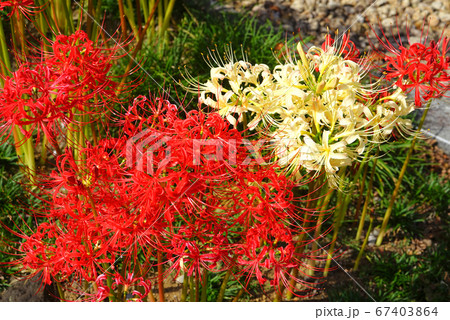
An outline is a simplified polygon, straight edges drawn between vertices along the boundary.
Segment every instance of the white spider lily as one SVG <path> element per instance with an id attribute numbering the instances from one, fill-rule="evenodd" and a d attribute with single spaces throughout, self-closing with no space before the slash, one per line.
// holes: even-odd
<path id="1" fill-rule="evenodd" d="M 279 164 L 295 177 L 299 170 L 303 168 L 308 171 L 325 172 L 332 187 L 337 187 L 338 181 L 337 173 L 342 168 L 350 165 L 360 157 L 368 147 L 387 141 L 396 126 L 406 131 L 410 123 L 400 117 L 412 112 L 412 105 L 407 104 L 405 94 L 399 89 L 389 96 L 381 98 L 372 98 L 377 91 L 377 85 L 363 85 L 362 81 L 367 74 L 368 66 L 365 62 L 357 62 L 347 59 L 338 53 L 340 49 L 331 46 L 324 50 L 313 46 L 306 53 L 300 43 L 297 48 L 301 59 L 287 58 L 286 63 L 278 65 L 271 71 L 268 66 L 261 64 L 253 65 L 245 61 L 234 62 L 232 57 L 225 63 L 219 59 L 213 60 L 223 65 L 211 69 L 211 79 L 204 84 L 200 84 L 201 98 L 205 103 L 214 108 L 234 126 L 246 115 L 248 130 L 259 130 L 264 137 L 270 137 L 273 148 L 273 153 Z M 270 134 L 265 130 L 270 127 Z"/>

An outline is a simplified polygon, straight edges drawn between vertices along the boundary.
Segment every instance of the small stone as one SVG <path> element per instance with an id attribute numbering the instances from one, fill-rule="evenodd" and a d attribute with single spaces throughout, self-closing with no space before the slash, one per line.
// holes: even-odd
<path id="1" fill-rule="evenodd" d="M 322 4 L 321 4 L 317 6 L 317 11 L 320 12 L 327 12 L 327 6 Z"/>
<path id="2" fill-rule="evenodd" d="M 415 21 L 421 21 L 422 23 L 423 18 L 426 13 L 420 10 L 416 9 L 412 17 L 412 20 Z"/>
<path id="3" fill-rule="evenodd" d="M 264 7 L 264 4 L 258 4 L 254 6 L 251 11 L 253 12 L 257 12 L 261 11 Z"/>
<path id="4" fill-rule="evenodd" d="M 397 15 L 397 11 L 393 8 L 392 7 L 389 11 L 389 12 L 388 16 L 393 17 L 391 16 L 396 16 Z"/>
<path id="5" fill-rule="evenodd" d="M 176 278 L 176 282 L 180 284 L 183 284 L 184 280 L 184 274 L 182 274 Z"/>
<path id="6" fill-rule="evenodd" d="M 340 6 L 340 4 L 332 0 L 330 1 L 329 1 L 327 5 L 328 9 L 333 10 Z"/>
<path id="7" fill-rule="evenodd" d="M 411 4 L 410 0 L 403 0 L 401 4 L 402 7 L 405 8 L 410 7 L 411 5 Z"/>
<path id="8" fill-rule="evenodd" d="M 434 14 L 431 14 L 428 18 L 428 20 L 430 27 L 434 27 L 438 26 L 440 21 L 438 16 Z"/>
<path id="9" fill-rule="evenodd" d="M 411 17 L 414 13 L 414 9 L 410 7 L 406 7 L 408 8 L 405 8 L 404 13 L 410 15 Z"/>
<path id="10" fill-rule="evenodd" d="M 375 2 L 378 7 L 381 7 L 388 3 L 388 1 L 386 0 L 377 0 L 379 1 Z"/>
<path id="11" fill-rule="evenodd" d="M 384 6 L 380 8 L 377 9 L 378 13 L 382 18 L 386 18 L 388 15 L 388 13 L 390 9 L 388 6 Z"/>
<path id="12" fill-rule="evenodd" d="M 394 26 L 395 24 L 395 20 L 392 18 L 386 18 L 387 19 L 383 19 L 381 22 L 383 28 L 390 28 Z"/>
<path id="13" fill-rule="evenodd" d="M 442 2 L 438 1 L 434 1 L 431 3 L 431 7 L 436 10 L 440 10 L 443 6 Z"/>
<path id="14" fill-rule="evenodd" d="M 313 20 L 309 25 L 310 29 L 314 31 L 317 31 L 319 28 L 319 24 L 317 20 Z"/>
<path id="15" fill-rule="evenodd" d="M 450 28 L 446 29 L 445 29 L 443 33 L 443 37 L 445 37 L 450 38 Z M 450 168 L 447 172 L 447 175 L 450 176 Z"/>
<path id="16" fill-rule="evenodd" d="M 449 13 L 442 11 L 443 12 L 439 12 L 439 19 L 444 22 L 449 22 L 450 20 L 450 13 Z"/>
<path id="17" fill-rule="evenodd" d="M 419 43 L 420 41 L 420 37 L 414 36 L 410 36 L 409 41 L 409 43 L 413 44 L 415 43 Z"/>
<path id="18" fill-rule="evenodd" d="M 282 29 L 288 33 L 292 33 L 294 30 L 293 26 L 290 24 L 283 24 L 282 27 Z"/>
<path id="19" fill-rule="evenodd" d="M 303 12 L 305 8 L 305 5 L 303 1 L 298 0 L 294 0 L 291 5 L 291 8 L 294 10 L 301 12 Z"/>
<path id="20" fill-rule="evenodd" d="M 345 5 L 356 6 L 357 2 L 356 0 L 341 0 L 342 4 Z"/>
<path id="21" fill-rule="evenodd" d="M 254 1 L 252 0 L 243 0 L 241 3 L 241 7 L 247 8 L 248 7 L 252 6 L 254 3 Z"/>

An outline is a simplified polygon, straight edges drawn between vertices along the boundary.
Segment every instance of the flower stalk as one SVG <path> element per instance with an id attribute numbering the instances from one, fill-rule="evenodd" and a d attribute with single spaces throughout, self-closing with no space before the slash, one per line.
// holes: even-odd
<path id="1" fill-rule="evenodd" d="M 386 233 L 387 227 L 394 205 L 396 199 L 401 186 L 402 181 L 405 174 L 411 157 L 414 150 L 415 145 L 418 135 L 421 135 L 421 130 L 431 104 L 431 100 L 429 100 L 426 105 L 418 126 L 417 132 L 414 136 L 411 143 L 410 148 L 409 148 L 400 173 L 395 184 L 395 187 L 390 200 L 389 205 L 385 213 L 378 237 L 377 236 L 376 246 L 380 246 Z"/>

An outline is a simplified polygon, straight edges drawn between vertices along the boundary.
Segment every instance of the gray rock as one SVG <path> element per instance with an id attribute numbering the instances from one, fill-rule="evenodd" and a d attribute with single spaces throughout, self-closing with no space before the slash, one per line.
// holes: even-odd
<path id="1" fill-rule="evenodd" d="M 40 273 L 32 278 L 24 280 L 16 280 L 12 282 L 10 287 L 0 294 L 0 302 L 51 302 L 60 301 L 57 297 L 56 289 L 54 285 L 44 286 L 41 282 Z"/>
<path id="2" fill-rule="evenodd" d="M 448 154 L 450 154 L 450 124 L 449 126 L 450 118 L 450 98 L 444 98 L 437 99 L 433 100 L 426 119 L 424 123 L 422 132 L 428 137 L 436 139 L 440 148 L 444 150 Z M 448 97 L 449 92 L 447 92 Z"/>

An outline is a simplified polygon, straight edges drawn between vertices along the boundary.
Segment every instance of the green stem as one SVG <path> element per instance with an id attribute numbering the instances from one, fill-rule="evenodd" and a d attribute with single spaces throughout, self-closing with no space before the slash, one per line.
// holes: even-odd
<path id="1" fill-rule="evenodd" d="M 60 283 L 56 281 L 57 291 L 58 289 L 59 298 L 63 301 L 65 300 L 64 291 L 63 291 Z"/>
<path id="2" fill-rule="evenodd" d="M 194 279 L 194 274 L 193 274 L 189 277 L 190 283 L 189 282 L 190 292 L 190 302 L 194 302 L 195 300 L 195 296 L 196 296 L 195 292 Z"/>
<path id="3" fill-rule="evenodd" d="M 431 99 L 427 104 L 424 111 L 419 123 L 418 130 L 417 134 L 415 134 L 405 160 L 398 178 L 396 182 L 394 191 L 391 197 L 389 205 L 384 216 L 383 220 L 378 237 L 376 242 L 376 246 L 380 246 L 386 233 L 387 225 L 392 212 L 393 207 L 397 196 L 404 176 L 416 143 L 417 137 L 421 130 L 427 114 L 431 104 Z"/>
<path id="4" fill-rule="evenodd" d="M 363 197 L 366 180 L 367 175 L 368 171 L 368 167 L 367 163 L 363 163 L 360 165 L 364 165 L 364 170 L 362 180 L 360 184 L 359 193 L 359 194 L 355 210 L 354 219 L 357 221 L 360 215 L 360 212 L 362 200 Z"/>
<path id="5" fill-rule="evenodd" d="M 11 74 L 11 65 L 8 50 L 7 43 L 4 31 L 3 25 L 3 21 L 0 20 L 0 37 L 1 57 L 2 63 L 1 67 L 3 75 L 8 76 L 12 75 Z"/>
<path id="6" fill-rule="evenodd" d="M 184 274 L 183 286 L 181 296 L 181 302 L 186 302 L 188 286 L 188 278 L 187 274 Z"/>
<path id="7" fill-rule="evenodd" d="M 94 40 L 93 31 L 93 21 L 90 17 L 90 16 L 94 17 L 94 5 L 93 0 L 88 0 L 88 8 L 87 10 L 89 15 L 87 16 L 86 25 L 86 32 L 88 36 L 91 40 Z M 80 6 L 83 7 L 83 5 Z M 82 11 L 81 9 L 80 11 Z"/>
<path id="8" fill-rule="evenodd" d="M 321 214 L 316 224 L 315 232 L 314 235 L 314 239 L 317 239 L 320 237 L 321 233 L 321 229 L 324 217 L 324 214 Z M 321 211 L 325 211 L 334 193 L 334 190 L 330 190 L 323 201 L 320 206 L 321 210 Z M 310 259 L 309 261 L 309 265 L 308 274 L 310 277 L 314 276 L 316 261 L 315 259 Z M 314 252 L 318 250 L 318 244 L 317 240 L 316 240 L 312 243 L 311 252 Z M 324 189 L 327 190 L 329 189 Z"/>
<path id="9" fill-rule="evenodd" d="M 362 245 L 359 253 L 356 259 L 355 264 L 353 270 L 356 271 L 358 270 L 361 258 L 362 258 L 365 248 L 368 242 L 369 236 L 372 230 L 373 224 L 373 217 L 370 217 L 370 220 L 369 227 L 366 234 L 364 241 Z"/>
<path id="10" fill-rule="evenodd" d="M 282 302 L 283 298 L 283 292 L 284 290 L 282 288 L 282 284 L 280 283 L 275 290 L 276 290 L 275 293 L 275 299 L 274 297 L 273 302 Z"/>
<path id="11" fill-rule="evenodd" d="M 165 9 L 165 14 L 161 31 L 163 36 L 165 34 L 169 24 L 172 13 L 173 7 L 174 9 L 175 0 L 170 0 L 169 4 L 168 5 Z"/>
<path id="12" fill-rule="evenodd" d="M 316 202 L 313 199 L 313 194 L 320 190 L 318 189 L 322 182 L 325 181 L 325 175 L 323 175 L 323 179 L 315 179 L 309 182 L 308 190 L 307 205 L 306 204 L 307 209 L 313 208 Z M 298 276 L 298 272 L 299 272 L 298 268 L 293 268 L 291 271 L 291 278 L 288 291 L 286 295 L 286 300 L 291 300 L 293 296 L 297 282 L 296 280 Z M 302 234 L 300 234 L 297 242 L 299 245 L 295 251 L 298 256 L 302 255 L 305 249 L 305 245 L 302 245 L 307 235 L 307 231 L 309 224 L 307 221 L 303 227 L 302 225 Z M 310 214 L 306 213 L 305 218 L 307 220 L 309 220 Z"/>
<path id="13" fill-rule="evenodd" d="M 164 285 L 163 281 L 164 281 L 163 275 L 162 256 L 162 252 L 158 250 L 157 254 L 158 268 L 157 266 L 158 274 L 158 284 L 159 298 L 159 302 L 163 302 L 165 301 L 164 294 Z"/>
<path id="14" fill-rule="evenodd" d="M 195 301 L 198 302 L 199 302 L 200 296 L 200 278 L 197 274 L 195 277 Z"/>
<path id="15" fill-rule="evenodd" d="M 127 0 L 127 5 L 124 9 L 129 24 L 135 37 L 138 41 L 140 36 L 139 29 L 136 24 L 135 19 L 134 10 L 133 5 L 131 0 Z"/>
<path id="16" fill-rule="evenodd" d="M 325 266 L 323 274 L 324 277 L 327 277 L 332 259 L 332 255 L 334 251 L 335 246 L 338 234 L 346 213 L 349 203 L 351 199 L 351 191 L 346 194 L 342 191 L 338 191 L 338 198 L 337 205 L 339 206 L 337 211 L 336 218 L 334 223 L 334 227 L 332 241 L 329 249 Z M 344 170 L 341 177 L 341 187 L 343 187 L 345 174 Z"/>
<path id="17" fill-rule="evenodd" d="M 207 297 L 208 279 L 208 271 L 206 268 L 203 272 L 202 287 L 201 298 L 201 302 L 205 302 L 207 301 Z"/>
<path id="18" fill-rule="evenodd" d="M 245 291 L 245 287 L 242 287 L 238 293 L 233 300 L 233 302 L 238 302 L 239 300 L 239 299 Z"/>
<path id="19" fill-rule="evenodd" d="M 120 17 L 120 21 L 122 33 L 122 38 L 125 39 L 127 38 L 127 31 L 125 17 L 125 13 L 124 9 L 123 0 L 118 0 L 119 11 Z"/>
<path id="20" fill-rule="evenodd" d="M 35 154 L 32 141 L 33 139 L 31 135 L 29 138 L 27 138 L 24 144 L 25 158 L 27 169 L 30 181 L 33 184 L 35 184 L 36 170 L 35 158 Z"/>
<path id="21" fill-rule="evenodd" d="M 374 176 L 376 171 L 377 158 L 379 153 L 379 150 L 378 150 L 373 163 L 373 166 L 370 178 L 367 192 L 361 216 L 359 222 L 359 224 L 356 235 L 355 240 L 359 241 L 360 238 L 363 230 L 368 207 L 372 197 L 372 192 Z"/>
<path id="22" fill-rule="evenodd" d="M 44 134 L 42 138 L 41 155 L 40 160 L 40 164 L 42 167 L 45 163 L 47 159 L 47 146 L 48 140 L 46 135 Z"/>
<path id="23" fill-rule="evenodd" d="M 155 5 L 154 5 L 150 15 L 147 19 L 146 24 L 144 28 L 141 33 L 141 36 L 132 53 L 131 57 L 125 70 L 124 74 L 128 74 L 128 73 L 131 69 L 132 65 L 137 54 L 141 49 L 145 33 L 149 27 L 155 13 L 155 11 L 160 0 L 156 0 L 156 1 Z M 116 94 L 120 93 L 124 84 L 126 80 L 126 76 L 125 78 L 124 76 L 116 90 Z"/>
<path id="24" fill-rule="evenodd" d="M 64 21 L 65 21 L 66 26 L 65 26 L 67 31 L 68 30 L 71 34 L 75 32 L 74 27 L 72 11 L 67 2 L 68 1 L 63 0 L 59 0 L 63 3 L 62 4 L 65 17 Z"/>
<path id="25" fill-rule="evenodd" d="M 226 286 L 227 288 L 227 284 L 232 272 L 231 267 L 226 273 L 224 279 L 220 288 L 219 294 L 218 295 L 217 302 L 222 302 L 224 297 Z"/>

